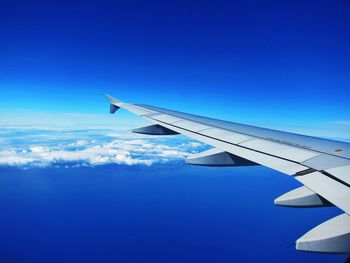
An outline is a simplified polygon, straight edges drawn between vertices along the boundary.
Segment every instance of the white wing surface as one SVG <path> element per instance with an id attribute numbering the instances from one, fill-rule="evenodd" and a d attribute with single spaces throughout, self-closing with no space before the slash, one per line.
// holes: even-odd
<path id="1" fill-rule="evenodd" d="M 316 227 L 297 240 L 296 249 L 307 251 L 329 253 L 350 253 L 350 143 L 324 139 L 241 124 L 204 117 L 161 108 L 140 104 L 125 103 L 106 94 L 110 104 L 110 112 L 114 113 L 117 109 L 122 108 L 152 122 L 153 125 L 134 130 L 134 132 L 157 135 L 182 134 L 215 147 L 209 151 L 192 156 L 186 161 L 190 164 L 217 166 L 232 166 L 263 165 L 286 174 L 292 176 L 304 185 L 283 195 L 275 200 L 275 204 L 296 207 L 310 207 L 334 205 L 340 208 L 345 213 Z"/>

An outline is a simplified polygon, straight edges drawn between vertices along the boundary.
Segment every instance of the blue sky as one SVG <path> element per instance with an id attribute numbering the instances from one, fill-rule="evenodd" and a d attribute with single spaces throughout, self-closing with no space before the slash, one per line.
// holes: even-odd
<path id="1" fill-rule="evenodd" d="M 350 32 L 349 1 L 178 1 L 174 2 L 154 1 L 2 1 L 0 11 L 0 31 L 2 38 L 0 42 L 0 104 L 2 119 L 22 122 L 24 113 L 27 121 L 42 119 L 42 114 L 54 116 L 59 113 L 104 114 L 108 106 L 101 94 L 106 92 L 128 101 L 146 103 L 219 118 L 329 137 L 345 138 L 349 130 L 349 109 L 348 102 L 350 78 L 348 73 L 350 69 Z M 135 120 L 129 115 L 121 113 L 122 123 Z M 56 123 L 53 117 L 46 125 Z"/>
<path id="2" fill-rule="evenodd" d="M 293 242 L 310 229 L 340 213 L 336 207 L 316 209 L 288 209 L 274 206 L 273 199 L 299 186 L 298 182 L 265 167 L 215 168 L 189 166 L 183 161 L 188 155 L 208 149 L 207 145 L 179 136 L 157 138 L 129 133 L 129 129 L 148 123 L 124 111 L 118 111 L 115 116 L 108 114 L 109 107 L 102 93 L 108 93 L 123 100 L 148 104 L 211 117 L 324 137 L 350 141 L 349 85 L 350 81 L 350 1 L 129 1 L 29 1 L 6 0 L 0 2 L 0 209 L 7 212 L 0 217 L 0 261 L 13 262 L 152 262 L 283 262 L 344 262 L 344 256 L 311 254 L 295 251 Z"/>

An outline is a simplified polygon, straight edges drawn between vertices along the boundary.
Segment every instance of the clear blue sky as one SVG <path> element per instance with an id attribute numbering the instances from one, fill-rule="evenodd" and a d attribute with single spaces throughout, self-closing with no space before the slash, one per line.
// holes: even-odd
<path id="1" fill-rule="evenodd" d="M 105 92 L 128 101 L 146 103 L 229 120 L 251 123 L 291 126 L 326 127 L 324 123 L 345 122 L 350 120 L 349 102 L 350 76 L 350 1 L 133 1 L 8 1 L 0 3 L 0 108 L 10 111 L 16 109 L 41 112 L 73 112 L 101 114 L 106 111 L 107 106 L 101 94 Z"/>

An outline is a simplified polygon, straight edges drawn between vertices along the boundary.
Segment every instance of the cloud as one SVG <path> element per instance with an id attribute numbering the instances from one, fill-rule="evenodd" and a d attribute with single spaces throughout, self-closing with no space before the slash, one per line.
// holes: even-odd
<path id="1" fill-rule="evenodd" d="M 109 129 L 112 131 L 116 129 L 123 129 L 121 130 L 131 129 L 148 124 L 148 122 L 131 114 L 124 111 L 118 112 L 118 115 L 112 115 L 108 113 L 109 104 L 106 104 L 106 113 L 96 114 L 64 112 L 44 112 L 21 109 L 8 109 L 0 108 L 0 129 L 6 129 L 11 128 L 19 130 L 26 130 L 30 129 L 35 130 L 62 130 L 64 131 L 68 129 Z"/>
<path id="2" fill-rule="evenodd" d="M 334 122 L 335 124 L 345 126 L 350 127 L 350 121 L 348 120 L 343 120 L 339 121 L 336 121 Z"/>
<path id="3" fill-rule="evenodd" d="M 4 135 L 8 140 L 4 148 L 0 149 L 0 166 L 33 167 L 51 167 L 49 166 L 59 167 L 94 166 L 111 164 L 128 165 L 144 165 L 148 166 L 158 163 L 164 163 L 178 161 L 182 160 L 192 153 L 197 152 L 207 147 L 202 144 L 180 136 L 173 136 L 164 138 L 160 137 L 136 135 L 125 133 L 114 133 L 109 137 L 110 131 L 105 131 L 101 130 L 95 131 L 59 131 L 58 134 L 54 132 L 44 131 L 39 132 L 30 130 L 16 134 L 15 130 L 10 130 Z"/>

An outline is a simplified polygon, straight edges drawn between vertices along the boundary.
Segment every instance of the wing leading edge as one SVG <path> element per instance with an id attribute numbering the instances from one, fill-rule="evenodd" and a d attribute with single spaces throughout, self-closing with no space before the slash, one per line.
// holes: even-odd
<path id="1" fill-rule="evenodd" d="M 322 224 L 308 232 L 296 242 L 296 249 L 307 251 L 329 253 L 350 253 L 350 144 L 344 142 L 329 140 L 241 124 L 224 121 L 151 106 L 140 104 L 125 103 L 106 94 L 110 104 L 110 112 L 113 113 L 120 108 L 124 109 L 152 122 L 154 125 L 136 129 L 135 132 L 149 134 L 161 135 L 180 134 L 193 138 L 215 147 L 215 149 L 189 158 L 187 162 L 193 164 L 217 166 L 228 165 L 242 166 L 260 164 L 294 177 L 304 185 L 304 189 L 296 189 L 276 199 L 275 204 L 298 207 L 313 207 L 334 204 L 346 213 Z"/>

